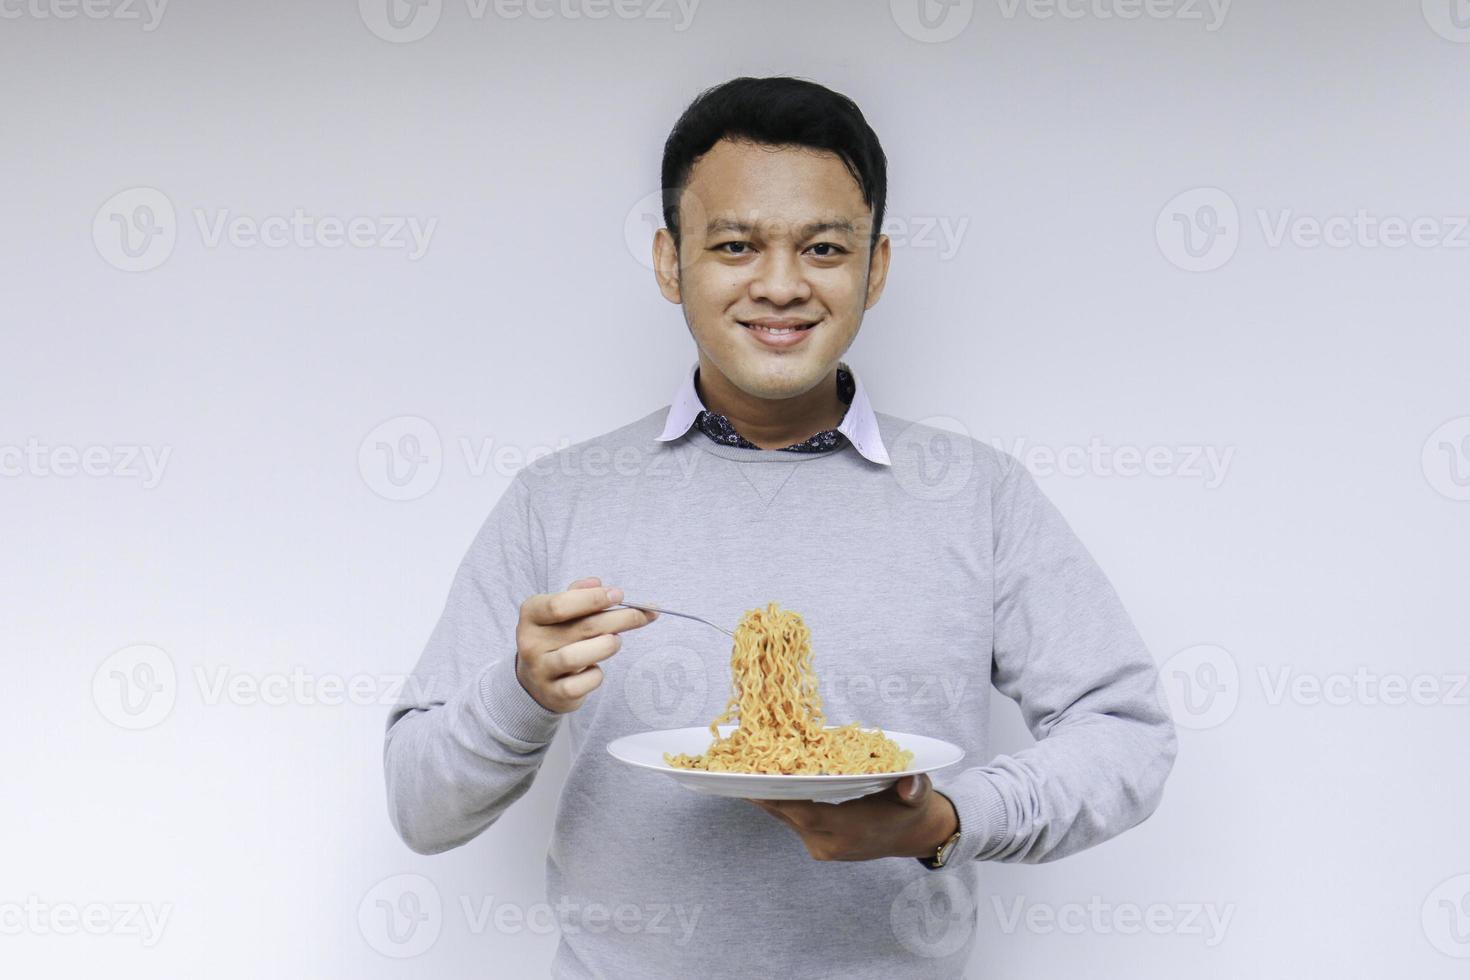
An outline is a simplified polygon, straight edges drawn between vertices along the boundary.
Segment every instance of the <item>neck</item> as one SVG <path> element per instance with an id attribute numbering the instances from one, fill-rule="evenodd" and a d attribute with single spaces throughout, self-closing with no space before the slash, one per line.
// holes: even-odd
<path id="1" fill-rule="evenodd" d="M 707 410 L 727 416 L 741 436 L 761 449 L 778 449 L 801 442 L 819 432 L 835 428 L 841 423 L 847 408 L 838 395 L 835 366 L 818 385 L 800 394 L 786 399 L 765 399 L 750 395 L 736 387 L 700 353 L 696 391 Z"/>

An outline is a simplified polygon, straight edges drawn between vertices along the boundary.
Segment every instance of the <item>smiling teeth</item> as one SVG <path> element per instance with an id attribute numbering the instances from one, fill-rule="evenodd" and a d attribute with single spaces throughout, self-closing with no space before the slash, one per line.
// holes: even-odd
<path id="1" fill-rule="evenodd" d="M 782 335 L 798 331 L 800 328 L 793 327 L 789 328 L 771 328 L 757 325 L 753 325 L 752 328 L 776 335 Z"/>

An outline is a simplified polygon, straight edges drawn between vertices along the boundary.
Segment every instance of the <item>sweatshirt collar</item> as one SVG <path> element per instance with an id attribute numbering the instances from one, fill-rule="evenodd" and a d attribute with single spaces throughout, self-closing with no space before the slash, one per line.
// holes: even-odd
<path id="1" fill-rule="evenodd" d="M 890 465 L 890 460 L 880 434 L 878 423 L 859 375 L 845 362 L 838 363 L 851 375 L 854 383 L 854 394 L 843 419 L 837 428 L 866 459 L 884 465 Z M 694 381 L 697 362 L 686 373 L 671 402 L 663 431 L 656 439 L 665 442 L 680 438 L 692 427 L 698 415 L 705 407 L 698 395 Z"/>

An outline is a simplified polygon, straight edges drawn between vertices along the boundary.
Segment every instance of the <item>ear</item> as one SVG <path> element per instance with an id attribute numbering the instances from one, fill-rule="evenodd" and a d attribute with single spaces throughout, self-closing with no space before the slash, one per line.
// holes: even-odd
<path id="1" fill-rule="evenodd" d="M 682 304 L 682 296 L 678 250 L 671 233 L 665 228 L 661 228 L 656 231 L 653 241 L 653 260 L 656 279 L 660 292 L 671 303 Z"/>
<path id="2" fill-rule="evenodd" d="M 864 310 L 870 309 L 876 305 L 883 291 L 891 257 L 890 236 L 880 235 L 872 250 L 868 272 L 867 291 Z"/>

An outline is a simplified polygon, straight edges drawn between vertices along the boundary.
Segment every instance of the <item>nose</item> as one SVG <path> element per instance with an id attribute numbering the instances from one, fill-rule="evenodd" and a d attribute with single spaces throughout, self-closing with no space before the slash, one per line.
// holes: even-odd
<path id="1" fill-rule="evenodd" d="M 750 285 L 750 294 L 753 299 L 763 300 L 779 308 L 810 298 L 810 288 L 798 257 L 779 249 L 772 249 L 762 255 Z"/>

